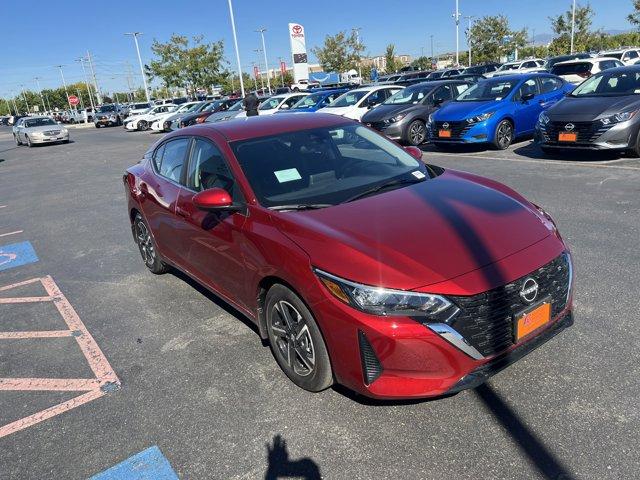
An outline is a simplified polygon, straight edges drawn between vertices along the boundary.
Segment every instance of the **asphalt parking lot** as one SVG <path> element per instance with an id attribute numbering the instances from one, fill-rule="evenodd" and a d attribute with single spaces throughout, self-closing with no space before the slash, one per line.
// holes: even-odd
<path id="1" fill-rule="evenodd" d="M 157 446 L 180 478 L 252 479 L 263 478 L 318 478 L 372 479 L 376 478 L 455 479 L 573 478 L 600 479 L 637 478 L 640 462 L 636 447 L 640 441 L 640 343 L 637 326 L 640 276 L 640 159 L 577 155 L 567 161 L 545 157 L 527 140 L 501 152 L 466 149 L 443 153 L 424 147 L 427 162 L 472 172 L 506 183 L 551 213 L 573 250 L 576 267 L 575 325 L 477 389 L 439 400 L 408 402 L 372 402 L 337 387 L 315 395 L 299 389 L 285 377 L 247 319 L 180 274 L 152 275 L 145 269 L 131 236 L 121 178 L 124 168 L 137 161 L 157 135 L 124 132 L 122 128 L 71 130 L 72 144 L 32 148 L 16 147 L 7 127 L 0 129 L 0 331 L 0 403 L 0 479 L 83 479 L 100 472 L 152 446 Z M 61 332 L 46 338 L 24 333 L 43 330 Z M 106 380 L 100 390 L 84 379 Z M 40 422 L 41 412 L 54 414 Z"/>

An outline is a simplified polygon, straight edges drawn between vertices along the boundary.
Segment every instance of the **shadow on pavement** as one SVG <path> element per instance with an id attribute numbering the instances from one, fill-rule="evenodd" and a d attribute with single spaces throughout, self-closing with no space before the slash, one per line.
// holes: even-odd
<path id="1" fill-rule="evenodd" d="M 513 153 L 526 158 L 549 160 L 574 161 L 605 161 L 616 160 L 622 158 L 630 158 L 630 155 L 624 152 L 609 151 L 567 150 L 562 150 L 554 151 L 549 153 L 543 152 L 535 142 L 532 142 L 514 149 Z"/>
<path id="2" fill-rule="evenodd" d="M 273 439 L 273 445 L 266 444 L 268 461 L 268 467 L 264 477 L 265 480 L 274 480 L 288 478 L 298 478 L 306 480 L 321 480 L 320 469 L 316 463 L 311 459 L 306 457 L 292 461 L 289 457 L 289 453 L 287 449 L 286 441 L 282 439 L 281 435 L 276 435 Z"/>
<path id="3" fill-rule="evenodd" d="M 530 460 L 544 478 L 551 480 L 569 480 L 574 478 L 565 466 L 523 422 L 520 418 L 490 385 L 484 384 L 475 389 L 476 394 L 489 412 L 493 414 L 500 424 L 515 441 L 520 449 Z"/>

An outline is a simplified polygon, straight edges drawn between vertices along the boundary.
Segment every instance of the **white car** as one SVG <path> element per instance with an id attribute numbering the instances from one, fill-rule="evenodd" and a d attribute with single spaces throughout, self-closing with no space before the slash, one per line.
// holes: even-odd
<path id="1" fill-rule="evenodd" d="M 151 125 L 151 130 L 157 132 L 166 131 L 164 124 L 166 120 L 174 116 L 179 116 L 190 111 L 194 107 L 202 103 L 203 102 L 195 101 L 183 104 L 173 111 L 167 112 L 163 114 L 158 115 Z"/>
<path id="2" fill-rule="evenodd" d="M 578 84 L 593 75 L 607 69 L 624 66 L 622 62 L 616 58 L 598 57 L 560 62 L 556 63 L 551 69 L 550 73 L 559 76 L 568 82 L 574 84 Z"/>
<path id="3" fill-rule="evenodd" d="M 599 53 L 599 57 L 605 57 L 614 58 L 619 60 L 625 65 L 632 65 L 640 59 L 640 49 L 636 48 L 628 48 L 624 49 L 613 50 L 607 51 L 603 51 Z"/>
<path id="4" fill-rule="evenodd" d="M 319 112 L 339 115 L 359 121 L 363 115 L 375 106 L 380 104 L 392 95 L 404 88 L 404 86 L 392 85 L 384 85 L 382 86 L 376 86 L 364 87 L 348 91 L 337 98 L 327 106 L 320 109 Z"/>
<path id="5" fill-rule="evenodd" d="M 490 77 L 533 72 L 542 71 L 545 61 L 542 59 L 526 59 L 528 60 L 523 60 L 505 63 L 496 70 L 485 74 L 485 77 Z"/>
<path id="6" fill-rule="evenodd" d="M 290 85 L 290 89 L 295 92 L 302 90 L 308 90 L 308 88 L 314 86 L 318 86 L 319 82 L 312 80 L 306 79 L 302 79 L 297 82 Z"/>
<path id="7" fill-rule="evenodd" d="M 150 126 L 156 119 L 158 117 L 164 114 L 174 111 L 178 106 L 173 104 L 168 104 L 164 105 L 158 105 L 150 109 L 145 113 L 128 117 L 124 124 L 124 128 L 130 131 L 139 130 L 143 131 L 148 130 Z"/>
<path id="8" fill-rule="evenodd" d="M 129 105 L 129 107 L 128 116 L 132 116 L 137 115 L 144 113 L 151 108 L 151 104 L 147 102 L 140 102 L 138 103 L 134 103 Z"/>
<path id="9" fill-rule="evenodd" d="M 259 116 L 270 115 L 275 113 L 281 110 L 285 110 L 290 108 L 302 98 L 310 94 L 303 92 L 299 92 L 297 93 L 293 93 L 274 96 L 262 102 L 258 108 L 258 112 Z M 234 118 L 245 118 L 247 112 L 243 111 Z"/>

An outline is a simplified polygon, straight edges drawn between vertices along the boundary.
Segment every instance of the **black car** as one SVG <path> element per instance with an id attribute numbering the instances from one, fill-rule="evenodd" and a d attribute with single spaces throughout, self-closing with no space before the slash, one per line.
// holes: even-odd
<path id="1" fill-rule="evenodd" d="M 486 78 L 488 78 L 481 74 L 476 74 L 462 73 L 462 74 L 451 77 L 452 79 L 459 80 L 463 80 L 467 82 L 476 83 L 481 80 Z"/>
<path id="2" fill-rule="evenodd" d="M 640 156 L 640 114 L 640 66 L 627 66 L 608 69 L 590 77 L 578 86 L 568 95 L 540 115 L 536 127 L 536 140 L 545 152 L 562 149 L 612 150 L 627 151 Z"/>
<path id="3" fill-rule="evenodd" d="M 409 85 L 413 83 L 425 81 L 431 72 L 432 71 L 413 71 L 409 72 L 405 72 L 396 80 L 392 83 L 399 85 Z"/>
<path id="4" fill-rule="evenodd" d="M 464 75 L 470 74 L 479 75 L 484 75 L 491 72 L 495 71 L 503 64 L 499 63 L 486 63 L 488 64 L 477 65 L 470 67 L 465 68 L 462 73 Z"/>
<path id="5" fill-rule="evenodd" d="M 470 86 L 469 82 L 453 80 L 423 82 L 410 86 L 394 94 L 381 104 L 365 114 L 361 119 L 362 123 L 383 133 L 391 139 L 410 145 L 418 145 L 424 142 L 427 136 L 426 125 L 429 115 L 447 101 L 456 97 Z"/>
<path id="6" fill-rule="evenodd" d="M 463 70 L 459 68 L 453 68 L 449 69 L 437 70 L 430 73 L 426 78 L 428 80 L 435 80 L 447 78 L 461 74 Z"/>
<path id="7" fill-rule="evenodd" d="M 553 66 L 557 63 L 566 61 L 583 59 L 593 57 L 587 53 L 574 53 L 576 54 L 558 56 L 547 58 L 543 66 L 544 69 L 550 72 Z"/>
<path id="8" fill-rule="evenodd" d="M 198 111 L 193 113 L 190 113 L 182 117 L 179 124 L 180 128 L 181 128 L 203 122 L 210 114 L 227 110 L 238 101 L 238 98 L 227 98 L 227 99 L 208 101 L 206 105 Z"/>

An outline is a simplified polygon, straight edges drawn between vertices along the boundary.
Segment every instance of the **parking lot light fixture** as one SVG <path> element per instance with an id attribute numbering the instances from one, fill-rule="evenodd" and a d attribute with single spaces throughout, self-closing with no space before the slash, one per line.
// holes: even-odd
<path id="1" fill-rule="evenodd" d="M 576 4 L 576 0 L 573 0 L 572 11 L 572 16 L 571 33 L 570 50 L 570 54 L 574 54 L 574 46 L 575 24 L 575 20 Z"/>
<path id="2" fill-rule="evenodd" d="M 72 106 L 69 100 L 69 95 L 65 79 L 63 72 L 63 65 L 57 65 L 56 67 L 59 69 L 61 76 L 65 92 L 65 94 L 67 98 L 70 109 L 78 110 L 76 108 Z"/>
<path id="3" fill-rule="evenodd" d="M 27 99 L 24 89 L 24 85 L 22 84 L 20 85 L 23 97 L 24 100 L 27 108 L 27 113 L 31 112 L 30 111 L 30 108 Z"/>
<path id="4" fill-rule="evenodd" d="M 45 103 L 44 98 L 41 87 L 39 81 L 40 77 L 34 77 L 34 79 L 38 88 L 39 94 L 40 95 L 43 108 L 43 112 L 46 112 L 47 110 Z"/>
<path id="5" fill-rule="evenodd" d="M 264 33 L 268 29 L 264 28 L 259 29 L 255 31 L 261 34 L 262 44 L 262 49 L 264 57 L 265 70 L 267 78 L 267 87 L 270 94 L 272 93 L 270 84 L 269 71 L 266 49 Z"/>
<path id="6" fill-rule="evenodd" d="M 459 66 L 459 20 L 461 15 L 459 11 L 459 0 L 455 0 L 455 13 L 451 16 L 455 19 L 456 35 L 456 67 Z"/>
<path id="7" fill-rule="evenodd" d="M 240 84 L 241 92 L 241 96 L 244 97 L 245 95 L 244 84 L 242 74 L 242 70 L 240 60 L 235 23 L 232 4 L 232 0 L 228 0 L 228 3 L 233 36 L 237 63 L 238 72 Z"/>
<path id="8" fill-rule="evenodd" d="M 139 49 L 138 36 L 144 34 L 141 32 L 131 32 L 129 33 L 125 33 L 125 35 L 132 36 L 135 44 L 141 72 L 147 102 L 149 103 L 151 102 L 149 92 L 146 76 L 144 70 L 143 64 L 141 58 L 140 50 Z"/>

